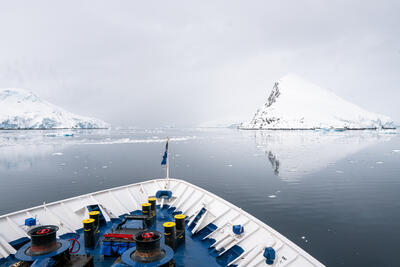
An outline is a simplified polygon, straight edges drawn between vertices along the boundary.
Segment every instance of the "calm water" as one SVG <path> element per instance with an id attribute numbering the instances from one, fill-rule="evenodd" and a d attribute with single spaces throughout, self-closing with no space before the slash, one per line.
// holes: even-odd
<path id="1" fill-rule="evenodd" d="M 164 171 L 160 166 L 165 136 L 171 136 L 171 176 L 184 179 L 216 194 L 249 212 L 277 230 L 328 266 L 399 266 L 397 254 L 400 246 L 400 137 L 396 131 L 379 132 L 373 131 L 359 131 L 339 133 L 330 133 L 307 131 L 242 131 L 230 129 L 157 129 L 153 130 L 130 130 L 58 132 L 44 131 L 0 131 L 0 215 L 40 204 L 112 187 L 142 181 L 153 178 L 163 177 Z M 72 137 L 63 133 L 74 133 Z"/>

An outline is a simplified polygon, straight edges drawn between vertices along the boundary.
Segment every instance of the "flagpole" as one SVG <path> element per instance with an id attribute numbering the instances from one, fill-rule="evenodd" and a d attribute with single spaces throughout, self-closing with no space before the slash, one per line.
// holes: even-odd
<path id="1" fill-rule="evenodd" d="M 168 146 L 167 153 L 166 170 L 166 177 L 168 180 L 169 176 L 169 149 L 170 151 L 169 143 L 169 137 L 167 137 L 167 142 Z"/>

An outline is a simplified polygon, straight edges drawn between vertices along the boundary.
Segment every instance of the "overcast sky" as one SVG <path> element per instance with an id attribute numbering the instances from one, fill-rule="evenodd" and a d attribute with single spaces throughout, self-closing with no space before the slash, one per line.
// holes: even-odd
<path id="1" fill-rule="evenodd" d="M 265 100 L 275 80 L 288 73 L 295 73 L 371 111 L 388 115 L 400 122 L 400 1 L 324 1 L 320 0 L 266 1 L 114 1 L 27 1 L 0 1 L 0 88 L 17 87 L 29 89 L 43 98 L 74 113 L 101 118 L 114 125 L 152 127 L 168 125 L 191 126 L 207 121 L 238 120 L 249 118 Z"/>

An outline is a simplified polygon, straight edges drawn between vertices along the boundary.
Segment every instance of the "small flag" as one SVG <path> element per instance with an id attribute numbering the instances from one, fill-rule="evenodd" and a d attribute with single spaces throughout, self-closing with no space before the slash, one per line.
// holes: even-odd
<path id="1" fill-rule="evenodd" d="M 167 141 L 164 154 L 162 160 L 161 165 L 166 165 L 168 153 L 168 141 Z"/>

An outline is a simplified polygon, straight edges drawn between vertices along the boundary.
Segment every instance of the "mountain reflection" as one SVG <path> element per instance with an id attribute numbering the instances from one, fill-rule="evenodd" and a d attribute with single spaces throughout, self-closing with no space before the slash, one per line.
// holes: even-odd
<path id="1" fill-rule="evenodd" d="M 28 146 L 16 145 L 11 146 L 4 146 L 0 147 L 0 170 L 24 170 L 32 168 L 35 164 L 37 162 L 42 159 L 51 155 L 59 146 L 45 145 L 32 145 Z"/>
<path id="2" fill-rule="evenodd" d="M 285 180 L 296 180 L 307 174 L 319 171 L 334 163 L 370 146 L 383 142 L 388 141 L 392 138 L 394 132 L 384 131 L 358 131 L 336 132 L 298 131 L 284 131 L 250 130 L 243 130 L 240 135 L 254 139 L 258 148 L 262 149 L 268 159 L 275 174 Z"/>
<path id="3" fill-rule="evenodd" d="M 270 151 L 266 152 L 266 153 L 271 164 L 275 174 L 276 175 L 280 176 L 279 175 L 279 171 L 280 163 L 279 161 L 274 154 Z"/>

